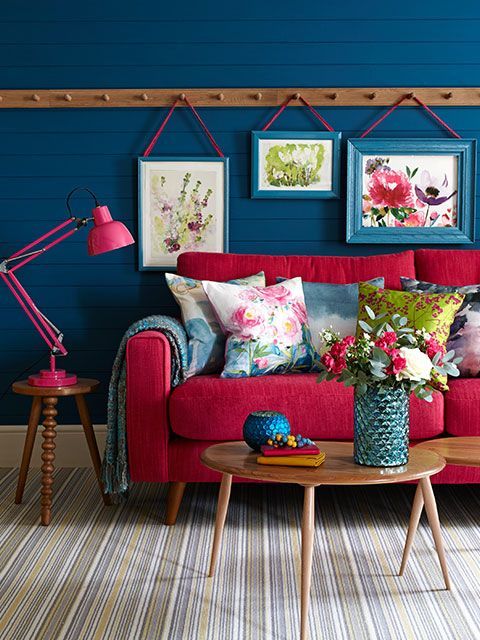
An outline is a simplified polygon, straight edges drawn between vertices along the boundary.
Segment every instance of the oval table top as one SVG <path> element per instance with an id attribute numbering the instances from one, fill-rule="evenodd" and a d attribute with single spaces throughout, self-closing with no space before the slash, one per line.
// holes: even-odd
<path id="1" fill-rule="evenodd" d="M 99 380 L 79 378 L 76 384 L 62 387 L 42 387 L 29 385 L 28 380 L 15 381 L 12 386 L 13 392 L 23 395 L 33 396 L 48 397 L 69 396 L 74 395 L 87 394 L 95 390 L 100 384 Z"/>
<path id="2" fill-rule="evenodd" d="M 410 448 L 409 461 L 407 465 L 396 467 L 369 467 L 355 464 L 353 460 L 353 444 L 348 442 L 322 441 L 316 442 L 321 451 L 326 452 L 326 459 L 318 468 L 265 465 L 256 463 L 259 454 L 251 450 L 246 443 L 239 441 L 212 445 L 202 452 L 201 460 L 207 467 L 220 472 L 251 479 L 283 483 L 294 483 L 306 486 L 329 485 L 363 485 L 396 483 L 409 481 L 436 474 L 446 466 L 445 460 L 438 454 L 426 449 Z"/>
<path id="3" fill-rule="evenodd" d="M 446 460 L 447 464 L 462 466 L 480 467 L 480 436 L 472 436 L 470 437 L 454 437 L 440 438 L 423 442 L 415 447 L 425 450 L 433 451 L 439 454 Z"/>

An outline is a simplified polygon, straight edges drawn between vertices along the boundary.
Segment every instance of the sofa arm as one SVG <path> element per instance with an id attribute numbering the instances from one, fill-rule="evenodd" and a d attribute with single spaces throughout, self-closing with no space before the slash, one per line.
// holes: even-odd
<path id="1" fill-rule="evenodd" d="M 130 338 L 127 343 L 126 356 L 126 424 L 129 468 L 132 481 L 146 481 L 163 482 L 168 481 L 168 443 L 169 439 L 168 402 L 171 389 L 171 354 L 170 345 L 166 337 L 160 331 L 144 331 Z"/>

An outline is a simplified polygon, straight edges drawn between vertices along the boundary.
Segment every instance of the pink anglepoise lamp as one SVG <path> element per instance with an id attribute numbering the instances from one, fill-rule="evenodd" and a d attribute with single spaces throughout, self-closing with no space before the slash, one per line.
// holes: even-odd
<path id="1" fill-rule="evenodd" d="M 55 356 L 65 356 L 69 353 L 63 344 L 63 334 L 38 308 L 18 279 L 16 272 L 22 267 L 92 222 L 94 226 L 90 229 L 87 240 L 89 256 L 93 256 L 134 244 L 134 239 L 124 223 L 113 220 L 107 206 L 100 205 L 94 193 L 83 186 L 71 191 L 67 197 L 66 204 L 69 215 L 68 219 L 58 225 L 40 237 L 0 262 L 0 276 L 3 280 L 50 349 L 50 367 L 30 376 L 28 380 L 30 385 L 42 387 L 61 387 L 76 384 L 77 376 L 62 369 L 56 369 Z M 70 199 L 78 190 L 85 190 L 95 199 L 95 205 L 91 218 L 76 218 L 71 212 Z M 39 248 L 35 248 L 49 238 L 70 225 L 75 226 Z"/>

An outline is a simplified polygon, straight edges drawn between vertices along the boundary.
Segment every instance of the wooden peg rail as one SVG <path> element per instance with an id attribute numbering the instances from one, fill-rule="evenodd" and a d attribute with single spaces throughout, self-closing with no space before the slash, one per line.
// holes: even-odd
<path id="1" fill-rule="evenodd" d="M 0 90 L 0 108 L 70 108 L 161 107 L 171 106 L 175 99 L 183 100 L 186 94 L 194 106 L 209 107 L 242 107 L 279 106 L 289 97 L 294 96 L 297 101 L 300 96 L 315 106 L 370 106 L 374 105 L 385 106 L 391 105 L 404 95 L 415 95 L 428 105 L 435 106 L 480 106 L 480 88 L 436 88 L 426 87 L 416 88 L 241 88 L 139 89 L 68 89 Z"/>

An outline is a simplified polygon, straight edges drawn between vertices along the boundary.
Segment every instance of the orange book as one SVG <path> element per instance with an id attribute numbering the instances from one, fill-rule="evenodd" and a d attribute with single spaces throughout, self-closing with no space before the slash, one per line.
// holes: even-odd
<path id="1" fill-rule="evenodd" d="M 316 455 L 274 456 L 257 456 L 257 463 L 270 465 L 293 466 L 297 466 L 318 467 L 324 462 L 326 455 L 322 452 Z"/>

